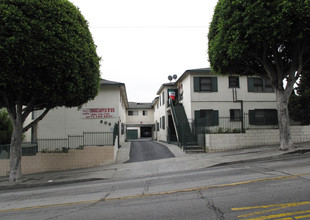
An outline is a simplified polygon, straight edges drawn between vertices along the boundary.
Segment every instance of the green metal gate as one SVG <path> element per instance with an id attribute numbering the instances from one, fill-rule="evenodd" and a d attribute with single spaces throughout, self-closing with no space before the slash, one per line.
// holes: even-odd
<path id="1" fill-rule="evenodd" d="M 126 135 L 127 139 L 137 139 L 138 137 L 138 130 L 127 130 Z"/>

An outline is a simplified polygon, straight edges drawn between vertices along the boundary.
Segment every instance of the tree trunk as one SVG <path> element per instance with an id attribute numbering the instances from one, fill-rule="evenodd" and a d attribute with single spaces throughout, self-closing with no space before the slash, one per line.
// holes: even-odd
<path id="1" fill-rule="evenodd" d="M 288 107 L 288 104 L 290 95 L 291 94 L 286 91 L 284 91 L 276 90 L 277 105 L 278 111 L 279 134 L 280 142 L 280 150 L 287 150 L 295 148 L 293 142 L 291 138 L 290 127 L 289 123 L 290 123 Z"/>
<path id="2" fill-rule="evenodd" d="M 16 183 L 20 181 L 21 181 L 22 176 L 21 169 L 22 149 L 21 148 L 23 129 L 23 125 L 22 118 L 21 114 L 17 111 L 16 117 L 12 117 L 13 129 L 11 140 L 10 149 L 10 173 L 9 182 L 12 183 Z"/>

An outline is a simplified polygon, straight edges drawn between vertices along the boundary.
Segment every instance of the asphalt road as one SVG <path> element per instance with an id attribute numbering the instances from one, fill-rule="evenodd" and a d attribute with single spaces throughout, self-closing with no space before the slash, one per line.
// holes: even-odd
<path id="1" fill-rule="evenodd" d="M 252 219 L 256 220 L 275 219 L 289 220 L 298 219 L 310 219 L 310 159 L 307 155 L 282 159 L 251 163 L 171 173 L 163 175 L 157 175 L 135 178 L 120 179 L 111 181 L 97 181 L 85 183 L 13 190 L 0 190 L 0 219 L 21 219 L 25 220 L 48 219 L 176 219 L 196 219 L 219 220 Z"/>
<path id="2" fill-rule="evenodd" d="M 141 139 L 139 140 L 131 141 L 130 155 L 130 159 L 124 163 L 138 162 L 153 160 L 175 157 L 173 153 L 165 146 L 149 139 Z"/>

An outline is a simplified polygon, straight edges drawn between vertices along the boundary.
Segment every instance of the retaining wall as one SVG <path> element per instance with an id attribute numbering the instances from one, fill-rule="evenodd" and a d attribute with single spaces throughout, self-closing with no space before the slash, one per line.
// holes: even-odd
<path id="1" fill-rule="evenodd" d="M 252 147 L 268 145 L 279 145 L 279 129 L 264 129 L 260 130 L 258 129 L 256 130 L 247 130 L 246 133 L 238 134 L 225 133 L 219 134 L 206 134 L 205 137 L 206 148 L 206 152 L 216 152 L 233 150 Z M 300 143 L 310 141 L 310 126 L 291 126 L 291 135 L 294 143 Z"/>
<path id="2" fill-rule="evenodd" d="M 105 146 L 101 147 L 95 146 L 85 146 L 83 150 L 70 149 L 68 153 L 44 153 L 40 152 L 33 156 L 22 156 L 22 174 L 26 174 L 43 172 L 74 169 L 90 167 L 112 164 L 115 162 L 117 151 L 117 144 L 114 146 Z M 9 174 L 9 159 L 0 159 L 0 176 L 5 176 Z"/>

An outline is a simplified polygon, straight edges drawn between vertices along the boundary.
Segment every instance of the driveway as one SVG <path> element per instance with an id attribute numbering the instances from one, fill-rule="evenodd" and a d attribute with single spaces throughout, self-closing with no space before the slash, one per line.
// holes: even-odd
<path id="1" fill-rule="evenodd" d="M 154 142 L 150 139 L 139 139 L 131 141 L 130 155 L 130 159 L 124 163 L 138 162 L 145 161 L 162 159 L 175 157 L 175 155 L 165 146 L 161 144 Z"/>

